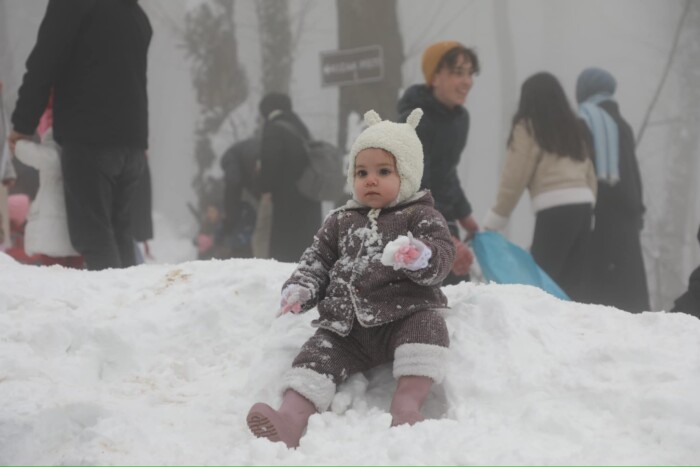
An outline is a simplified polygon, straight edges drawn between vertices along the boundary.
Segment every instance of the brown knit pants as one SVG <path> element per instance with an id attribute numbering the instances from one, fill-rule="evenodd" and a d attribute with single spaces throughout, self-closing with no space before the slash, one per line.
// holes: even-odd
<path id="1" fill-rule="evenodd" d="M 396 349 L 405 344 L 425 344 L 427 349 L 434 345 L 443 349 L 449 347 L 449 336 L 444 318 L 437 311 L 429 310 L 415 313 L 403 319 L 384 325 L 365 328 L 356 319 L 349 335 L 344 337 L 325 329 L 319 329 L 303 346 L 293 363 L 293 368 L 305 368 L 329 377 L 336 385 L 342 383 L 351 375 L 394 360 Z"/>

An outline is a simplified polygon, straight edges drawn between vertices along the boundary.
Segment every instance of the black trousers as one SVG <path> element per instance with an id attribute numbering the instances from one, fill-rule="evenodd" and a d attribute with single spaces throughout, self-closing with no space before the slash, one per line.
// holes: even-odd
<path id="1" fill-rule="evenodd" d="M 588 260 L 591 237 L 591 228 L 593 209 L 591 204 L 574 204 L 554 207 L 537 212 L 531 254 L 539 266 L 575 301 L 585 301 L 586 294 L 585 289 L 587 282 Z"/>
<path id="2" fill-rule="evenodd" d="M 72 244 L 77 251 L 83 255 L 87 268 L 91 270 L 128 267 L 136 264 L 133 237 L 131 230 L 131 223 L 138 182 L 145 165 L 145 153 L 144 149 L 95 147 L 68 143 L 63 145 L 61 157 L 69 232 Z"/>

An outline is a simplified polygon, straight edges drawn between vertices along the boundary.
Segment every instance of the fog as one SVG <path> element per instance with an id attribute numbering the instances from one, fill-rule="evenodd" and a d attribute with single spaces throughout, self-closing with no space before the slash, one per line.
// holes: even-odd
<path id="1" fill-rule="evenodd" d="M 700 1 L 661 0 L 522 0 L 453 0 L 397 0 L 397 14 L 404 50 L 402 81 L 405 87 L 421 81 L 420 56 L 426 44 L 451 38 L 476 49 L 482 65 L 466 104 L 471 116 L 471 130 L 460 168 L 463 186 L 479 220 L 485 214 L 495 197 L 511 117 L 515 109 L 521 83 L 532 73 L 544 70 L 554 73 L 562 82 L 573 106 L 575 80 L 581 70 L 591 65 L 609 69 L 619 82 L 616 97 L 622 112 L 637 134 L 658 91 L 637 155 L 643 180 L 647 214 L 642 238 L 653 309 L 667 309 L 686 286 L 689 272 L 700 262 L 700 250 L 694 237 L 700 222 L 700 202 L 697 187 L 700 180 L 700 152 L 697 133 L 700 126 L 700 70 Z M 200 110 L 192 80 L 192 65 L 183 48 L 184 14 L 203 2 L 193 0 L 141 0 L 155 30 L 149 56 L 150 142 L 149 154 L 154 186 L 154 209 L 175 224 L 183 235 L 192 235 L 195 221 L 186 204 L 196 200 L 191 184 L 196 168 L 194 156 L 195 130 Z M 296 110 L 316 137 L 337 142 L 339 88 L 321 86 L 320 53 L 338 49 L 336 2 L 317 0 L 290 0 L 288 4 L 293 42 L 290 93 Z M 238 57 L 248 79 L 248 99 L 236 109 L 210 142 L 217 156 L 238 139 L 249 135 L 256 122 L 257 104 L 263 92 L 263 72 L 255 0 L 235 0 L 233 15 Z M 0 0 L 0 79 L 6 84 L 5 103 L 11 112 L 24 69 L 24 63 L 34 43 L 47 1 Z M 528 198 L 524 195 L 510 222 L 508 236 L 523 247 L 529 246 L 535 221 Z M 679 40 L 662 88 L 662 83 L 682 16 Z M 218 165 L 214 162 L 211 173 L 217 175 Z"/>

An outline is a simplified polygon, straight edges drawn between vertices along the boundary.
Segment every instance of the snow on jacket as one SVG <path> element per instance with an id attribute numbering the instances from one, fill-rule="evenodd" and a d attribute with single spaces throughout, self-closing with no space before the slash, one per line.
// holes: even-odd
<path id="1" fill-rule="evenodd" d="M 58 257 L 78 255 L 71 243 L 69 237 L 63 185 L 63 180 L 60 159 L 60 149 L 54 140 L 52 130 L 48 130 L 44 135 L 41 145 L 25 140 L 19 140 L 16 146 L 16 157 L 22 162 L 38 170 L 39 174 L 39 189 L 30 209 L 24 240 L 27 254 L 32 255 L 38 253 Z"/>
<path id="2" fill-rule="evenodd" d="M 495 204 L 483 222 L 484 228 L 499 230 L 505 227 L 512 212 L 516 206 L 525 189 L 529 190 L 535 212 L 562 205 L 585 203 L 595 204 L 597 189 L 597 178 L 592 160 L 588 157 L 583 161 L 547 152 L 540 147 L 525 122 L 516 123 L 513 132 L 513 138 L 508 151 Z"/>
<path id="3" fill-rule="evenodd" d="M 446 308 L 447 300 L 439 287 L 452 267 L 455 251 L 445 219 L 434 207 L 434 202 L 430 192 L 422 191 L 398 206 L 377 210 L 371 210 L 351 200 L 344 206 L 330 213 L 315 237 L 313 243 L 303 254 L 296 270 L 284 285 L 299 284 L 309 289 L 313 296 L 303 307 L 303 312 L 317 305 L 320 317 L 311 324 L 344 336 L 350 334 L 355 316 L 364 327 L 378 326 L 395 321 L 422 310 Z M 382 252 L 388 243 L 409 231 L 432 250 L 432 256 L 427 267 L 416 271 L 396 270 L 381 263 Z"/>

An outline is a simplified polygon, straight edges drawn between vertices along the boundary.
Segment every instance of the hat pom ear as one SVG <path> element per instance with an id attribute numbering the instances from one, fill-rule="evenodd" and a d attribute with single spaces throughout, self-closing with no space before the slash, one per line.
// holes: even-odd
<path id="1" fill-rule="evenodd" d="M 364 115 L 364 120 L 367 125 L 370 126 L 374 125 L 381 122 L 381 118 L 378 113 L 374 110 L 368 110 Z"/>
<path id="2" fill-rule="evenodd" d="M 407 123 L 413 128 L 415 129 L 418 125 L 423 115 L 423 112 L 421 108 L 415 108 L 410 114 L 407 119 Z"/>

